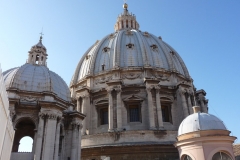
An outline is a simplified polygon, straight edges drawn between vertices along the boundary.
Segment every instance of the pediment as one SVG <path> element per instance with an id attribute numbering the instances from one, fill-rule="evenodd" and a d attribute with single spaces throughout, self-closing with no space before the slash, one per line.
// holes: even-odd
<path id="1" fill-rule="evenodd" d="M 136 95 L 132 95 L 124 99 L 123 100 L 123 101 L 128 102 L 139 102 L 144 101 L 144 98 L 140 97 Z"/>

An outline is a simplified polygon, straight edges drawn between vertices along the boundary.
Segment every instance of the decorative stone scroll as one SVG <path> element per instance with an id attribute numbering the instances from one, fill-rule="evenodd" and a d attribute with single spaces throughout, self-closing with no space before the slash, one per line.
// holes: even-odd
<path id="1" fill-rule="evenodd" d="M 79 127 L 79 131 L 80 130 L 83 128 L 82 121 L 76 118 L 74 118 L 71 123 L 71 124 L 73 128 L 74 129 L 78 127 Z"/>
<path id="2" fill-rule="evenodd" d="M 20 97 L 20 101 L 34 102 L 41 100 L 44 100 L 44 97 L 38 97 L 26 96 L 22 96 L 24 97 Z"/>
<path id="3" fill-rule="evenodd" d="M 111 80 L 112 80 L 112 76 L 105 76 L 107 77 L 102 77 L 98 79 L 95 80 L 95 84 L 97 85 L 98 84 L 102 84 L 107 82 Z"/>
<path id="4" fill-rule="evenodd" d="M 142 73 L 125 73 L 127 74 L 122 74 L 121 78 L 122 76 L 122 79 L 128 79 L 133 80 L 134 79 L 141 78 L 142 77 Z"/>
<path id="5" fill-rule="evenodd" d="M 155 72 L 150 72 L 150 73 L 152 77 L 152 78 L 156 78 L 161 80 L 162 81 L 169 81 L 169 76 L 168 75 Z"/>

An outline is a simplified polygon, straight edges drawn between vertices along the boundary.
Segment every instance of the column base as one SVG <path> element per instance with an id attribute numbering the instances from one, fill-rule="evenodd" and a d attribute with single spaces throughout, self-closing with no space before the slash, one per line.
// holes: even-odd
<path id="1" fill-rule="evenodd" d="M 108 129 L 108 132 L 114 132 L 114 129 Z"/>
<path id="2" fill-rule="evenodd" d="M 163 127 L 159 127 L 158 130 L 163 130 L 161 131 L 167 130 Z"/>
<path id="3" fill-rule="evenodd" d="M 150 127 L 150 130 L 159 130 L 155 127 Z"/>

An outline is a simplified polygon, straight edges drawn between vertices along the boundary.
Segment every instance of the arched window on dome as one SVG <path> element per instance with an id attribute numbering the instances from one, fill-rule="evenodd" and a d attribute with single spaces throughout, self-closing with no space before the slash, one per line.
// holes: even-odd
<path id="1" fill-rule="evenodd" d="M 192 158 L 188 155 L 183 155 L 181 159 L 182 160 L 192 160 Z"/>
<path id="2" fill-rule="evenodd" d="M 31 137 L 27 136 L 23 137 L 20 141 L 19 148 L 18 147 L 18 152 L 32 152 L 33 143 L 33 139 Z"/>
<path id="3" fill-rule="evenodd" d="M 126 20 L 126 28 L 128 28 L 128 20 Z"/>
<path id="4" fill-rule="evenodd" d="M 161 103 L 162 117 L 163 122 L 168 122 L 172 123 L 172 117 L 171 110 L 172 102 L 169 98 L 163 97 L 160 98 Z"/>
<path id="5" fill-rule="evenodd" d="M 108 122 L 108 100 L 102 100 L 98 101 L 95 105 L 97 110 L 98 116 L 98 126 L 103 125 L 104 125 L 108 124 L 109 120 Z"/>
<path id="6" fill-rule="evenodd" d="M 37 65 L 39 62 L 39 55 L 36 55 L 36 61 L 35 61 Z"/>
<path id="7" fill-rule="evenodd" d="M 220 151 L 220 152 L 215 153 L 212 158 L 212 160 L 232 160 L 232 158 L 228 155 L 225 153 Z"/>

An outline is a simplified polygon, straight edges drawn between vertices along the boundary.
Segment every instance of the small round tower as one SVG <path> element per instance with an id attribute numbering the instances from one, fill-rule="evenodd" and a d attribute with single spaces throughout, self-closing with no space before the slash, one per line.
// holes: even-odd
<path id="1" fill-rule="evenodd" d="M 215 116 L 207 113 L 200 113 L 200 107 L 194 105 L 193 109 L 194 113 L 190 115 L 182 121 L 178 130 L 178 134 L 177 141 L 175 145 L 178 149 L 180 157 L 180 160 L 234 160 L 233 148 L 232 146 L 236 137 L 230 136 L 231 131 L 228 131 L 222 120 Z"/>

